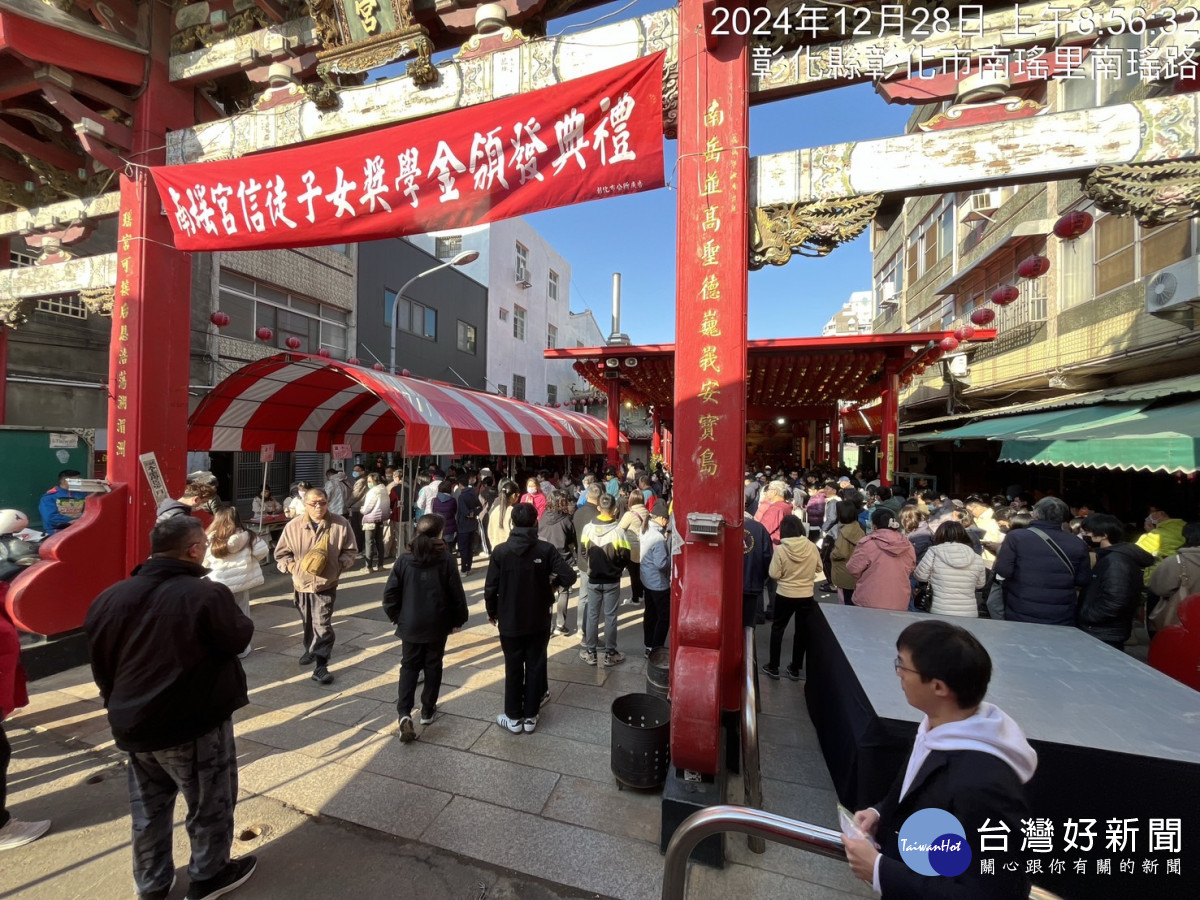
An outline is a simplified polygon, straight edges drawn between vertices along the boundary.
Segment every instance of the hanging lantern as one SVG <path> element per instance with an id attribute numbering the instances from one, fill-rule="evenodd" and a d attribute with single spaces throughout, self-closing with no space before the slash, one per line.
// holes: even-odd
<path id="1" fill-rule="evenodd" d="M 946 336 L 939 341 L 939 345 L 941 349 L 947 352 L 953 352 L 958 348 L 959 344 L 958 339 L 952 336 Z"/>
<path id="2" fill-rule="evenodd" d="M 261 326 L 256 331 L 256 336 L 260 341 L 267 342 L 273 339 L 273 330 L 265 326 Z"/>
<path id="3" fill-rule="evenodd" d="M 375 362 L 372 367 L 376 371 L 384 371 L 385 367 L 381 362 Z"/>
<path id="4" fill-rule="evenodd" d="M 987 326 L 995 320 L 996 314 L 994 310 L 986 308 L 980 308 L 973 311 L 970 316 L 970 319 L 973 324 L 982 327 Z"/>
<path id="5" fill-rule="evenodd" d="M 347 363 L 353 365 L 361 365 L 360 360 L 357 356 L 352 356 L 347 359 Z"/>
<path id="6" fill-rule="evenodd" d="M 1038 255 L 1032 255 L 1021 262 L 1018 266 L 1017 270 L 1019 275 L 1024 278 L 1036 278 L 1047 273 L 1050 267 L 1050 263 L 1047 257 Z"/>
<path id="7" fill-rule="evenodd" d="M 926 361 L 930 363 L 938 361 L 942 357 L 943 353 L 941 347 L 937 346 L 928 351 L 925 357 Z"/>
<path id="8" fill-rule="evenodd" d="M 910 385 L 913 380 L 913 375 L 910 373 L 905 373 L 900 380 L 902 386 L 906 386 Z"/>
<path id="9" fill-rule="evenodd" d="M 294 336 L 290 336 L 284 341 L 287 347 L 292 350 L 298 350 L 302 343 L 298 337 Z"/>
<path id="10" fill-rule="evenodd" d="M 331 355 L 331 351 L 327 348 L 319 348 L 318 355 L 324 358 L 329 358 Z"/>
<path id="11" fill-rule="evenodd" d="M 973 340 L 975 334 L 975 330 L 973 326 L 969 325 L 964 325 L 954 330 L 954 337 L 960 342 Z"/>
<path id="12" fill-rule="evenodd" d="M 1093 223 L 1093 217 L 1087 212 L 1076 210 L 1066 213 L 1058 219 L 1053 228 L 1054 234 L 1063 240 L 1072 240 L 1076 239 L 1089 231 Z"/>
<path id="13" fill-rule="evenodd" d="M 231 320 L 229 315 L 222 311 L 215 311 L 210 316 L 210 322 L 218 328 L 222 328 L 228 326 Z"/>
<path id="14" fill-rule="evenodd" d="M 1005 284 L 995 289 L 990 296 L 991 302 L 999 306 L 1005 306 L 1013 302 L 1018 299 L 1020 294 L 1019 290 L 1016 286 Z"/>
<path id="15" fill-rule="evenodd" d="M 403 368 L 405 369 L 402 369 L 400 374 L 405 377 L 411 376 L 411 372 L 407 368 Z"/>
<path id="16" fill-rule="evenodd" d="M 924 374 L 926 370 L 926 367 L 924 363 L 919 363 L 912 368 L 915 374 L 919 376 Z"/>

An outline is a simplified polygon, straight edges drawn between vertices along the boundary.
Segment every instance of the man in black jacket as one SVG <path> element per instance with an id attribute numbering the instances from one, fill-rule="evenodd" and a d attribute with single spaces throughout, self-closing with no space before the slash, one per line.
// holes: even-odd
<path id="1" fill-rule="evenodd" d="M 1003 581 L 1005 619 L 1011 621 L 1073 626 L 1076 619 L 1078 589 L 1087 586 L 1091 579 L 1090 563 L 1086 546 L 1074 535 L 1061 529 L 1069 514 L 1069 507 L 1057 497 L 1044 497 L 1033 506 L 1033 520 L 1027 528 L 1010 531 L 1000 546 L 993 569 L 996 576 Z"/>
<path id="2" fill-rule="evenodd" d="M 1077 627 L 1121 651 L 1132 632 L 1133 618 L 1141 599 L 1144 580 L 1143 571 L 1155 562 L 1154 557 L 1140 546 L 1124 541 L 1124 525 L 1118 517 L 1095 512 L 1082 523 L 1081 536 L 1097 555 L 1090 583 L 1084 588 L 1078 612 Z"/>
<path id="3" fill-rule="evenodd" d="M 497 547 L 490 559 L 485 582 L 485 603 L 489 622 L 498 628 L 505 664 L 504 711 L 496 721 L 513 734 L 532 733 L 537 725 L 539 708 L 548 695 L 546 689 L 547 646 L 550 628 L 550 609 L 558 587 L 570 587 L 576 580 L 575 572 L 553 545 L 537 538 L 537 510 L 532 504 L 522 503 L 513 508 L 511 533 L 507 541 Z"/>
<path id="4" fill-rule="evenodd" d="M 239 609 L 229 588 L 204 578 L 208 571 L 201 565 L 208 542 L 199 519 L 179 515 L 157 522 L 151 534 L 151 558 L 134 570 L 130 578 L 106 590 L 91 605 L 85 623 L 95 680 L 104 701 L 116 745 L 128 753 L 134 877 L 140 899 L 166 898 L 174 884 L 171 831 L 176 795 L 182 791 L 189 810 L 186 826 L 191 844 L 188 900 L 220 896 L 243 884 L 255 870 L 254 855 L 230 861 L 237 793 L 237 768 L 231 714 L 248 703 L 245 675 L 237 656 L 253 636 L 253 623 Z"/>
<path id="5" fill-rule="evenodd" d="M 1005 867 L 1004 851 L 984 844 L 987 837 L 1021 835 L 1022 819 L 1029 816 L 1022 788 L 1036 771 L 1037 757 L 1018 725 L 998 707 L 983 701 L 991 674 L 991 659 L 976 637 L 964 629 L 943 621 L 924 621 L 905 627 L 897 640 L 898 653 L 894 665 L 908 704 L 924 713 L 909 760 L 883 802 L 855 814 L 854 821 L 868 839 L 847 835 L 844 848 L 853 873 L 888 900 L 938 898 L 1026 898 L 1030 892 L 1023 866 Z M 908 824 L 909 817 L 922 810 L 941 810 L 957 819 L 971 852 L 958 857 L 957 873 L 943 865 L 941 874 L 931 851 L 911 849 L 913 844 L 932 844 L 948 833 L 941 821 L 939 833 L 927 834 Z M 980 853 L 995 859 L 994 874 L 983 873 Z"/>

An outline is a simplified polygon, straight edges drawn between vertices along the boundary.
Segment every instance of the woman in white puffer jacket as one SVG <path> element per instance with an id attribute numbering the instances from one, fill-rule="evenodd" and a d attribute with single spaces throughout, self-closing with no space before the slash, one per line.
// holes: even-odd
<path id="1" fill-rule="evenodd" d="M 932 587 L 932 603 L 929 611 L 934 614 L 965 617 L 978 617 L 976 590 L 983 588 L 986 578 L 986 568 L 980 555 L 975 552 L 973 542 L 960 522 L 949 520 L 942 523 L 935 532 L 932 547 L 924 554 L 913 575 L 918 582 L 929 582 Z"/>
<path id="2" fill-rule="evenodd" d="M 265 541 L 245 529 L 235 508 L 229 505 L 217 511 L 207 533 L 209 541 L 203 565 L 211 570 L 207 577 L 230 588 L 242 613 L 250 615 L 250 590 L 263 584 L 265 580 L 260 563 L 266 558 L 269 548 Z M 245 659 L 251 648 L 249 644 L 238 656 Z"/>

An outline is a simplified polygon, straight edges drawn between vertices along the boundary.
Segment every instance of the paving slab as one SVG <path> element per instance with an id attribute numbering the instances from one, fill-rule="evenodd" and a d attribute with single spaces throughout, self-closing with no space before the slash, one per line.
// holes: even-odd
<path id="1" fill-rule="evenodd" d="M 655 845 L 659 839 L 661 804 L 661 792 L 627 789 L 614 792 L 611 773 L 607 781 L 601 781 L 565 775 L 561 778 L 542 811 L 542 817 L 598 830 L 611 835 L 632 837 Z"/>
<path id="2" fill-rule="evenodd" d="M 573 775 L 613 785 L 609 748 L 584 741 L 576 741 L 542 732 L 541 720 L 550 718 L 554 713 L 545 711 L 534 734 L 515 735 L 497 726 L 490 727 L 470 748 L 473 753 L 524 764 L 553 772 Z"/>
<path id="3" fill-rule="evenodd" d="M 421 838 L 427 843 L 520 871 L 536 871 L 553 882 L 629 900 L 656 900 L 660 895 L 662 859 L 656 846 L 634 838 L 613 836 L 600 831 L 548 820 L 536 815 L 518 812 L 457 796 L 438 816 Z"/>

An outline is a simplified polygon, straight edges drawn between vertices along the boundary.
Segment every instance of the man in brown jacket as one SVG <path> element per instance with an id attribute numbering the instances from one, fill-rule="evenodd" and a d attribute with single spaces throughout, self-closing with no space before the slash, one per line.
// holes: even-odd
<path id="1" fill-rule="evenodd" d="M 304 496 L 305 514 L 289 521 L 280 535 L 275 551 L 275 560 L 280 571 L 293 576 L 294 602 L 300 614 L 304 631 L 305 650 L 299 661 L 302 666 L 316 662 L 311 679 L 323 685 L 332 684 L 333 678 L 327 668 L 335 638 L 331 622 L 338 581 L 341 573 L 352 568 L 357 558 L 358 548 L 349 523 L 345 518 L 329 512 L 327 495 L 322 489 L 311 489 Z M 301 563 L 309 551 L 323 543 L 328 534 L 325 564 L 318 574 L 310 574 Z"/>

